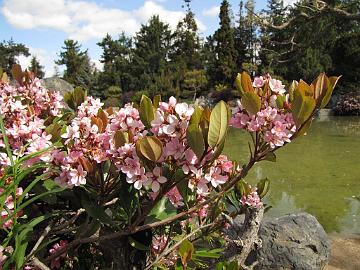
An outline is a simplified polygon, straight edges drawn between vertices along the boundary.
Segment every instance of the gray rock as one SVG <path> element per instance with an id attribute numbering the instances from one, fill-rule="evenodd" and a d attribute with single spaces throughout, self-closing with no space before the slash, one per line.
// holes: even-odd
<path id="1" fill-rule="evenodd" d="M 256 253 L 256 258 L 259 263 L 255 269 L 276 269 L 312 270 L 323 269 L 329 261 L 330 255 L 330 242 L 323 228 L 313 216 L 307 213 L 302 213 L 298 214 L 292 214 L 263 222 L 260 228 L 259 235 L 262 241 L 262 247 Z"/>
<path id="2" fill-rule="evenodd" d="M 64 80 L 58 77 L 49 77 L 51 78 L 47 78 L 43 79 L 43 86 L 47 89 L 51 91 L 56 91 L 63 95 L 67 92 L 69 92 L 73 90 L 74 88 L 71 84 Z"/>

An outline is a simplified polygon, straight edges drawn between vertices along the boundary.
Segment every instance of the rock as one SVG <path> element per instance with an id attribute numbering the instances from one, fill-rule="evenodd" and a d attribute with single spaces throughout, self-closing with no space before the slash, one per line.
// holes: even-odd
<path id="1" fill-rule="evenodd" d="M 69 92 L 73 90 L 74 88 L 71 84 L 64 80 L 58 77 L 49 77 L 51 78 L 47 78 L 43 79 L 43 86 L 47 89 L 52 91 L 56 91 L 60 92 L 61 95 L 63 95 L 67 92 Z"/>
<path id="2" fill-rule="evenodd" d="M 323 269 L 329 261 L 331 251 L 330 246 L 330 242 L 324 230 L 315 217 L 307 213 L 301 213 L 299 214 L 292 214 L 263 222 L 259 231 L 259 235 L 262 242 L 262 247 L 256 253 L 256 258 L 259 263 L 255 269 L 281 269 L 312 270 Z"/>

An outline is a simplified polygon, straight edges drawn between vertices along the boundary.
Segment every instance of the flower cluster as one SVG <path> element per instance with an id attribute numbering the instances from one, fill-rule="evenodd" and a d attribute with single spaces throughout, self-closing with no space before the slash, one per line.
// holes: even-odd
<path id="1" fill-rule="evenodd" d="M 186 130 L 193 112 L 194 108 L 185 103 L 178 103 L 175 98 L 171 97 L 168 103 L 161 101 L 155 113 L 155 118 L 151 123 L 151 127 L 148 131 L 140 119 L 139 111 L 130 104 L 126 105 L 118 111 L 108 110 L 103 110 L 101 101 L 88 97 L 78 108 L 75 117 L 67 128 L 65 133 L 61 135 L 66 146 L 66 151 L 53 151 L 52 156 L 52 162 L 61 168 L 60 172 L 56 179 L 58 183 L 70 186 L 78 186 L 86 183 L 86 177 L 91 172 L 90 168 L 104 161 L 111 161 L 116 167 L 118 171 L 126 175 L 126 181 L 131 184 L 137 189 L 144 189 L 152 191 L 156 196 L 162 185 L 169 182 L 162 169 L 167 166 L 179 168 L 189 177 L 189 188 L 196 190 L 198 194 L 205 195 L 210 191 L 210 187 L 216 188 L 228 180 L 233 167 L 232 162 L 222 155 L 215 159 L 210 167 L 203 166 L 212 159 L 214 151 L 209 151 L 201 161 L 188 146 L 186 138 Z M 162 155 L 153 168 L 146 170 L 136 150 L 136 142 L 150 132 L 160 140 L 163 147 Z M 168 191 L 167 195 L 176 207 L 184 206 L 179 190 L 175 187 Z M 117 147 L 116 137 L 119 132 L 126 137 L 126 142 Z"/>
<path id="2" fill-rule="evenodd" d="M 5 208 L 1 210 L 1 219 L 3 220 L 7 219 L 3 224 L 3 228 L 10 228 L 13 226 L 14 220 L 14 219 L 23 215 L 23 211 L 18 211 L 14 217 L 8 218 L 13 212 L 14 214 L 14 199 L 13 195 L 10 195 L 6 197 L 5 204 Z M 24 190 L 20 187 L 18 188 L 16 188 L 16 196 L 15 200 L 20 196 L 22 195 L 23 191 Z M 2 195 L 3 194 L 5 190 L 0 188 L 0 195 Z"/>
<path id="3" fill-rule="evenodd" d="M 0 82 L 0 113 L 3 119 L 7 137 L 14 154 L 20 156 L 33 153 L 48 147 L 51 145 L 51 136 L 44 131 L 46 127 L 45 120 L 48 118 L 61 116 L 64 105 L 62 96 L 57 92 L 51 92 L 41 86 L 41 81 L 35 78 L 27 84 L 14 86 L 6 82 Z M 33 159 L 28 163 L 33 163 L 40 160 L 49 161 L 49 154 L 44 154 L 39 157 Z M 0 160 L 2 167 L 7 164 L 2 155 Z M 0 149 L 5 147 L 2 137 L 0 136 Z"/>
<path id="4" fill-rule="evenodd" d="M 243 195 L 240 201 L 243 206 L 253 207 L 258 208 L 260 208 L 263 204 L 259 195 L 257 192 L 256 188 L 253 188 L 249 194 L 245 195 Z"/>
<path id="5" fill-rule="evenodd" d="M 271 148 L 282 146 L 284 143 L 289 142 L 292 136 L 295 132 L 296 128 L 292 114 L 288 109 L 291 105 L 289 101 L 289 95 L 285 93 L 285 87 L 280 80 L 273 79 L 269 76 L 265 77 L 260 76 L 254 79 L 253 85 L 257 90 L 267 85 L 271 93 L 262 97 L 260 110 L 255 114 L 249 113 L 239 101 L 237 107 L 233 109 L 233 116 L 231 120 L 230 125 L 236 128 L 244 129 L 250 132 L 259 132 L 263 137 L 264 141 L 268 143 Z M 277 99 L 283 100 L 281 108 L 278 106 Z"/>

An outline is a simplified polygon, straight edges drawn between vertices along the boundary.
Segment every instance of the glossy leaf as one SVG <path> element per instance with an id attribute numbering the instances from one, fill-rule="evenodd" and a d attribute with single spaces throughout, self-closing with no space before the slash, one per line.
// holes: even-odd
<path id="1" fill-rule="evenodd" d="M 288 89 L 290 101 L 293 101 L 294 93 L 295 90 L 298 86 L 298 82 L 295 80 L 294 79 L 289 87 L 289 89 Z"/>
<path id="2" fill-rule="evenodd" d="M 108 123 L 108 117 L 104 110 L 101 109 L 101 107 L 98 111 L 97 116 L 100 120 L 101 119 L 102 122 L 104 127 L 106 127 Z"/>
<path id="3" fill-rule="evenodd" d="M 23 78 L 23 74 L 21 66 L 18 64 L 14 64 L 11 71 L 12 73 L 13 78 L 18 82 L 21 83 Z"/>
<path id="4" fill-rule="evenodd" d="M 165 219 L 176 214 L 177 212 L 176 208 L 174 207 L 167 197 L 164 196 L 153 208 L 147 217 L 145 223 L 149 224 L 150 223 Z"/>
<path id="5" fill-rule="evenodd" d="M 285 97 L 284 95 L 278 95 L 276 99 L 276 106 L 280 109 L 282 109 L 284 107 Z"/>
<path id="6" fill-rule="evenodd" d="M 152 127 L 151 126 L 151 121 L 154 120 L 154 110 L 153 105 L 151 99 L 144 95 L 143 94 L 140 102 L 140 106 L 139 110 L 140 118 L 144 125 L 148 128 Z"/>
<path id="7" fill-rule="evenodd" d="M 230 119 L 229 114 L 229 110 L 227 105 L 224 101 L 220 101 L 214 108 L 211 113 L 210 118 L 208 136 L 208 144 L 213 148 L 218 145 L 225 139 Z"/>
<path id="8" fill-rule="evenodd" d="M 294 100 L 295 98 L 295 94 L 296 90 L 300 92 L 303 96 L 310 97 L 315 97 L 314 90 L 312 87 L 302 80 L 300 80 L 297 87 L 294 92 Z"/>
<path id="9" fill-rule="evenodd" d="M 126 143 L 128 142 L 127 137 L 124 132 L 120 131 L 122 130 L 117 130 L 114 135 L 114 140 L 115 148 L 117 149 L 122 146 Z"/>
<path id="10" fill-rule="evenodd" d="M 239 91 L 241 97 L 245 92 L 242 87 L 241 80 L 241 75 L 242 74 L 238 73 L 236 78 L 234 84 L 237 90 Z"/>
<path id="11" fill-rule="evenodd" d="M 241 77 L 241 85 L 244 92 L 249 92 L 253 93 L 254 91 L 254 89 L 252 85 L 252 81 L 250 75 L 248 73 L 244 72 L 242 72 Z"/>
<path id="12" fill-rule="evenodd" d="M 146 137 L 139 139 L 136 143 L 136 150 L 139 155 L 144 157 L 149 160 L 155 162 L 161 157 L 163 149 L 162 144 L 160 140 L 154 136 L 146 136 Z"/>
<path id="13" fill-rule="evenodd" d="M 338 81 L 341 77 L 342 76 L 337 77 L 333 76 L 334 77 L 329 77 L 329 82 L 328 87 L 325 94 L 322 99 L 320 106 L 320 108 L 324 108 L 328 103 L 329 102 L 334 89 Z"/>
<path id="14" fill-rule="evenodd" d="M 239 193 L 240 196 L 238 197 L 246 196 L 251 193 L 251 189 L 248 183 L 247 184 L 244 180 L 240 180 L 240 182 L 239 180 L 235 186 L 235 190 Z"/>
<path id="15" fill-rule="evenodd" d="M 294 99 L 292 105 L 292 111 L 293 117 L 297 127 L 299 128 L 303 123 L 309 119 L 314 111 L 316 105 L 315 100 L 312 96 L 306 96 L 303 90 L 300 90 L 298 87 L 294 92 Z"/>
<path id="16" fill-rule="evenodd" d="M 158 108 L 161 101 L 161 95 L 155 95 L 153 98 L 153 106 L 156 108 Z"/>
<path id="17" fill-rule="evenodd" d="M 180 246 L 179 249 L 178 253 L 179 253 L 181 260 L 183 266 L 186 267 L 188 263 L 192 258 L 194 252 L 194 248 L 193 244 L 187 239 L 183 241 Z"/>
<path id="18" fill-rule="evenodd" d="M 175 172 L 174 179 L 177 184 L 177 188 L 182 197 L 184 202 L 187 203 L 189 195 L 190 190 L 188 186 L 188 179 L 186 179 L 186 175 L 184 173 L 182 169 L 179 169 Z"/>
<path id="19" fill-rule="evenodd" d="M 241 99 L 241 103 L 244 108 L 249 112 L 252 114 L 255 114 L 260 111 L 261 107 L 261 101 L 259 96 L 253 92 L 247 92 L 246 94 L 245 92 Z"/>
<path id="20" fill-rule="evenodd" d="M 187 139 L 187 143 L 188 143 L 190 147 L 194 152 L 199 159 L 203 156 L 205 149 L 205 145 L 202 132 L 200 129 L 198 124 L 190 124 L 187 129 L 186 135 Z"/>
<path id="21" fill-rule="evenodd" d="M 190 126 L 192 124 L 197 124 L 197 126 L 200 122 L 202 118 L 203 113 L 203 109 L 199 106 L 195 106 L 194 112 L 191 117 L 190 120 L 190 124 L 189 122 Z"/>
<path id="22" fill-rule="evenodd" d="M 257 185 L 257 193 L 259 194 L 260 198 L 263 198 L 268 192 L 270 188 L 270 181 L 266 178 L 261 180 L 260 180 Z"/>
<path id="23" fill-rule="evenodd" d="M 58 123 L 54 122 L 56 123 L 51 124 L 45 129 L 46 133 L 51 135 L 51 141 L 54 143 L 60 140 L 61 138 L 62 130 L 63 126 Z"/>

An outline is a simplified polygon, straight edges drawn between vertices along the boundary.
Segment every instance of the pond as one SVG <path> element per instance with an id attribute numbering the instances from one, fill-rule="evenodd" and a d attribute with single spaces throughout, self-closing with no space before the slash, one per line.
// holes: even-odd
<path id="1" fill-rule="evenodd" d="M 264 201 L 272 207 L 267 214 L 274 217 L 290 213 L 305 211 L 314 215 L 324 227 L 328 233 L 353 234 L 360 234 L 360 117 L 328 117 L 325 121 L 315 120 L 307 135 L 297 139 L 277 152 L 277 163 L 265 161 L 256 164 L 245 180 L 251 183 L 256 183 L 256 180 L 267 178 L 271 181 L 271 190 Z M 247 144 L 248 136 L 243 131 L 232 129 L 229 133 L 227 143 L 225 147 L 225 153 L 231 158 L 243 163 L 248 159 Z"/>

